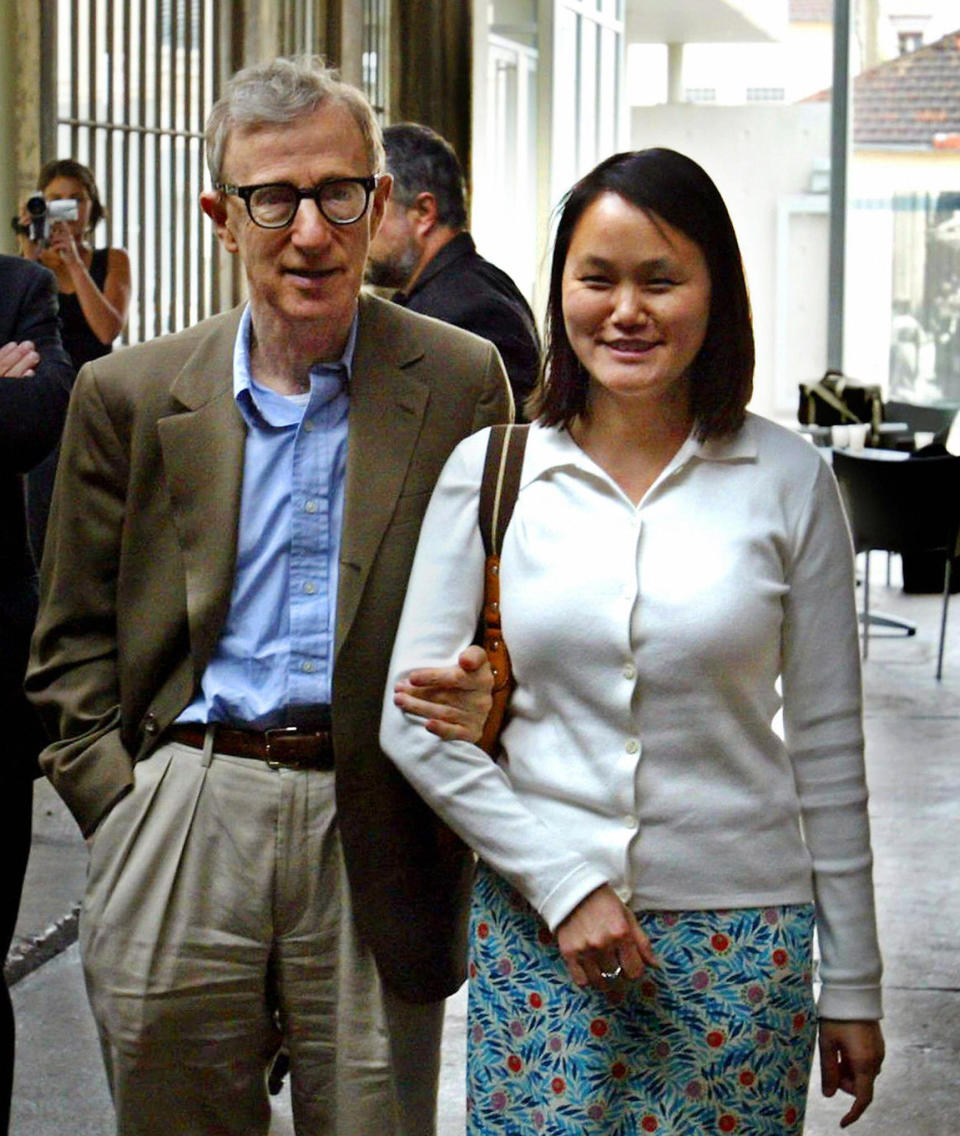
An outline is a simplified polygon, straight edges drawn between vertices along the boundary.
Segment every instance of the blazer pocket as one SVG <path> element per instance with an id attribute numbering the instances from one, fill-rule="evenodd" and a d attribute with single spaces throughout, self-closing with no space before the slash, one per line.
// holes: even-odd
<path id="1" fill-rule="evenodd" d="M 431 496 L 431 491 L 424 491 L 404 495 L 400 497 L 390 523 L 391 530 L 408 525 L 420 525 Z"/>

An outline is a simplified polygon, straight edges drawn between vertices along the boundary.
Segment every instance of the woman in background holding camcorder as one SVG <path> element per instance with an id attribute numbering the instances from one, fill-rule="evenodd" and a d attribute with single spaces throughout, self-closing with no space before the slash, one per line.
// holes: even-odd
<path id="1" fill-rule="evenodd" d="M 72 159 L 60 159 L 45 163 L 38 176 L 38 191 L 25 204 L 14 224 L 19 236 L 21 255 L 44 265 L 54 273 L 57 283 L 63 343 L 77 370 L 85 363 L 111 352 L 113 342 L 126 325 L 130 298 L 130 260 L 124 249 L 92 247 L 93 230 L 106 215 L 91 169 Z M 42 552 L 52 489 L 59 447 L 28 475 L 28 515 L 31 545 L 38 563 Z"/>
<path id="2" fill-rule="evenodd" d="M 55 274 L 57 280 L 64 344 L 78 370 L 85 362 L 111 352 L 114 341 L 126 325 L 130 295 L 130 261 L 124 249 L 110 248 L 93 249 L 91 240 L 96 224 L 106 216 L 91 170 L 73 159 L 58 159 L 44 165 L 38 179 L 38 190 L 47 203 L 46 215 L 35 213 L 34 196 L 21 212 L 18 228 L 22 255 L 43 264 Z M 74 219 L 57 219 L 55 213 L 63 208 L 52 204 L 75 202 L 76 208 Z"/>

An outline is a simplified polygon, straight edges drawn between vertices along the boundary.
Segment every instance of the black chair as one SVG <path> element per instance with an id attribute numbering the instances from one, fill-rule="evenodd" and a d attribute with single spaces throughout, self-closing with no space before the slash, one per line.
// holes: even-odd
<path id="1" fill-rule="evenodd" d="M 871 550 L 885 550 L 889 552 L 937 552 L 944 558 L 944 582 L 936 678 L 941 679 L 950 586 L 952 559 L 960 550 L 960 458 L 951 456 L 899 461 L 882 460 L 841 451 L 833 451 L 833 464 L 850 525 L 856 551 L 865 553 L 863 632 L 863 657 L 867 658 L 871 623 L 869 555 Z"/>
<path id="2" fill-rule="evenodd" d="M 883 404 L 883 417 L 885 422 L 901 422 L 906 424 L 907 430 L 894 436 L 890 444 L 912 448 L 914 432 L 927 431 L 939 436 L 948 431 L 958 411 L 957 405 L 945 406 L 922 405 L 901 401 L 891 400 Z"/>

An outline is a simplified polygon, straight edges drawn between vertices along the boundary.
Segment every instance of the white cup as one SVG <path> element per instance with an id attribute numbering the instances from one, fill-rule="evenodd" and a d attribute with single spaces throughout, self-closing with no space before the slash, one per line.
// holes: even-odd
<path id="1" fill-rule="evenodd" d="M 935 438 L 935 432 L 931 431 L 915 431 L 913 437 L 915 449 L 920 449 L 928 445 L 932 444 Z"/>
<path id="2" fill-rule="evenodd" d="M 853 452 L 862 452 L 865 447 L 869 430 L 868 424 L 852 424 L 847 427 L 849 434 L 849 449 Z"/>
<path id="3" fill-rule="evenodd" d="M 850 426 L 845 424 L 840 425 L 833 425 L 831 428 L 831 443 L 834 448 L 841 449 L 847 448 L 850 444 Z"/>

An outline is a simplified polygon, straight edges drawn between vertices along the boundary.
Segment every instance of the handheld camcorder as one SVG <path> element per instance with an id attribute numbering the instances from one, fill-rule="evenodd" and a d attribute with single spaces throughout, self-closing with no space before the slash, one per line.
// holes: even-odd
<path id="1" fill-rule="evenodd" d="M 76 200 L 66 199 L 47 201 L 42 193 L 35 193 L 26 201 L 26 208 L 29 218 L 27 233 L 30 240 L 46 246 L 49 242 L 51 225 L 60 221 L 73 221 L 78 219 L 78 204 Z"/>

